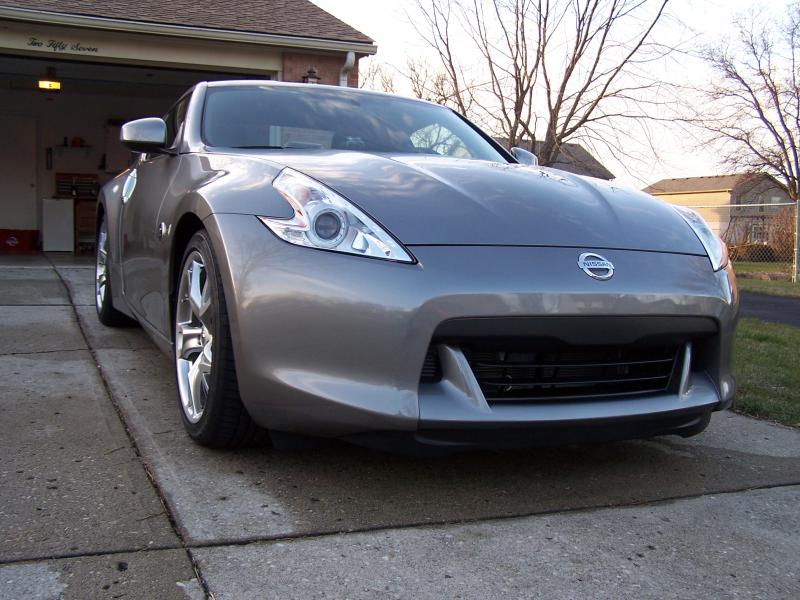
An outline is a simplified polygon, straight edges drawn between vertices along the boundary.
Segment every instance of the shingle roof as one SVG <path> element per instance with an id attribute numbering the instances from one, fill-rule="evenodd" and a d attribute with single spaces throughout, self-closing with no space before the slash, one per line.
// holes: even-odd
<path id="1" fill-rule="evenodd" d="M 137 0 L 0 0 L 0 6 L 75 15 L 99 17 L 130 21 L 291 36 L 366 43 L 373 43 L 370 38 L 325 11 L 308 0 Z"/>
<path id="2" fill-rule="evenodd" d="M 752 179 L 771 176 L 765 174 L 757 173 L 738 173 L 740 174 L 663 179 L 647 187 L 643 191 L 652 194 L 684 193 L 718 191 L 730 191 L 742 184 Z"/>
<path id="3" fill-rule="evenodd" d="M 609 170 L 593 155 L 582 145 L 575 143 L 563 143 L 555 160 L 550 166 L 559 169 L 606 180 L 614 179 L 615 175 Z M 536 141 L 536 146 L 537 150 L 542 142 Z"/>
<path id="4" fill-rule="evenodd" d="M 608 180 L 615 179 L 614 175 L 587 150 L 580 144 L 567 142 L 562 144 L 555 161 L 547 166 L 578 174 Z M 522 140 L 517 144 L 522 148 L 527 149 L 538 155 L 538 149 L 543 142 L 536 140 L 532 150 L 530 141 Z M 508 149 L 508 140 L 504 138 L 495 138 L 495 140 Z"/>

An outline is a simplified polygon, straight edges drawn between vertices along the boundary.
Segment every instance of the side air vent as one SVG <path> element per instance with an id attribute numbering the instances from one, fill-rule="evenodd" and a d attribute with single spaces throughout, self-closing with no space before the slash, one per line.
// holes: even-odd
<path id="1" fill-rule="evenodd" d="M 421 374 L 420 381 L 424 383 L 432 383 L 441 379 L 441 368 L 437 350 L 435 346 L 430 346 L 427 351 Z"/>

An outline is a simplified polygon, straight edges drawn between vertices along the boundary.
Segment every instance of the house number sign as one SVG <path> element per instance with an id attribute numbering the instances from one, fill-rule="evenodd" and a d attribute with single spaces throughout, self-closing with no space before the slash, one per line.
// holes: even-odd
<path id="1" fill-rule="evenodd" d="M 29 37 L 27 45 L 31 47 L 43 49 L 49 49 L 55 52 L 67 52 L 92 53 L 99 53 L 99 48 L 92 46 L 86 46 L 79 42 L 70 43 L 66 41 L 51 39 L 47 40 L 43 40 L 36 37 Z"/>

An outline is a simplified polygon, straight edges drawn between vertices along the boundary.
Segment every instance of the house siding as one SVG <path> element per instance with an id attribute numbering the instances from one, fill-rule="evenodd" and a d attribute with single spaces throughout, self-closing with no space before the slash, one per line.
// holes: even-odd
<path id="1" fill-rule="evenodd" d="M 704 192 L 669 194 L 653 194 L 667 202 L 675 205 L 691 207 L 703 217 L 714 232 L 721 236 L 725 233 L 730 224 L 731 214 L 730 202 L 731 196 L 730 191 L 714 191 L 710 192 Z"/>
<path id="2" fill-rule="evenodd" d="M 756 206 L 750 207 L 736 206 L 731 208 L 731 223 L 726 239 L 733 243 L 763 243 L 768 242 L 771 218 L 780 210 L 781 206 Z M 731 204 L 775 204 L 791 202 L 786 189 L 778 184 L 772 178 L 765 178 L 758 181 L 737 186 L 732 193 Z"/>
<path id="3" fill-rule="evenodd" d="M 713 230 L 730 244 L 765 243 L 771 217 L 780 210 L 781 206 L 735 206 L 740 205 L 780 204 L 790 202 L 786 189 L 774 178 L 765 174 L 741 174 L 737 175 L 717 176 L 664 180 L 645 188 L 645 191 L 670 203 L 685 206 L 690 206 L 702 216 Z M 693 190 L 688 186 L 697 186 Z"/>

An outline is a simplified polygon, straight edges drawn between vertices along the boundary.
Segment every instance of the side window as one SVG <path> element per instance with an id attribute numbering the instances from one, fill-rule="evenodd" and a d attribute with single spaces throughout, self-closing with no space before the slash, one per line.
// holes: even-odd
<path id="1" fill-rule="evenodd" d="M 182 139 L 183 130 L 189 103 L 191 96 L 187 94 L 178 104 L 176 108 L 176 135 L 174 140 L 173 138 L 173 146 L 180 139 Z"/>
<path id="2" fill-rule="evenodd" d="M 751 241 L 757 243 L 766 243 L 768 238 L 766 229 L 765 225 L 761 224 L 753 224 L 751 232 Z"/>
<path id="3" fill-rule="evenodd" d="M 463 142 L 458 136 L 442 125 L 435 123 L 418 130 L 412 133 L 409 137 L 414 148 L 423 153 L 429 153 L 462 158 L 471 158 L 471 154 Z"/>
<path id="4" fill-rule="evenodd" d="M 178 143 L 182 133 L 182 128 L 184 123 L 189 102 L 191 96 L 187 95 L 171 108 L 171 110 L 163 117 L 167 127 L 167 139 L 166 148 L 174 148 Z"/>
<path id="5" fill-rule="evenodd" d="M 166 146 L 171 147 L 175 140 L 176 130 L 175 126 L 176 116 L 176 107 L 173 107 L 163 118 L 166 124 Z"/>

